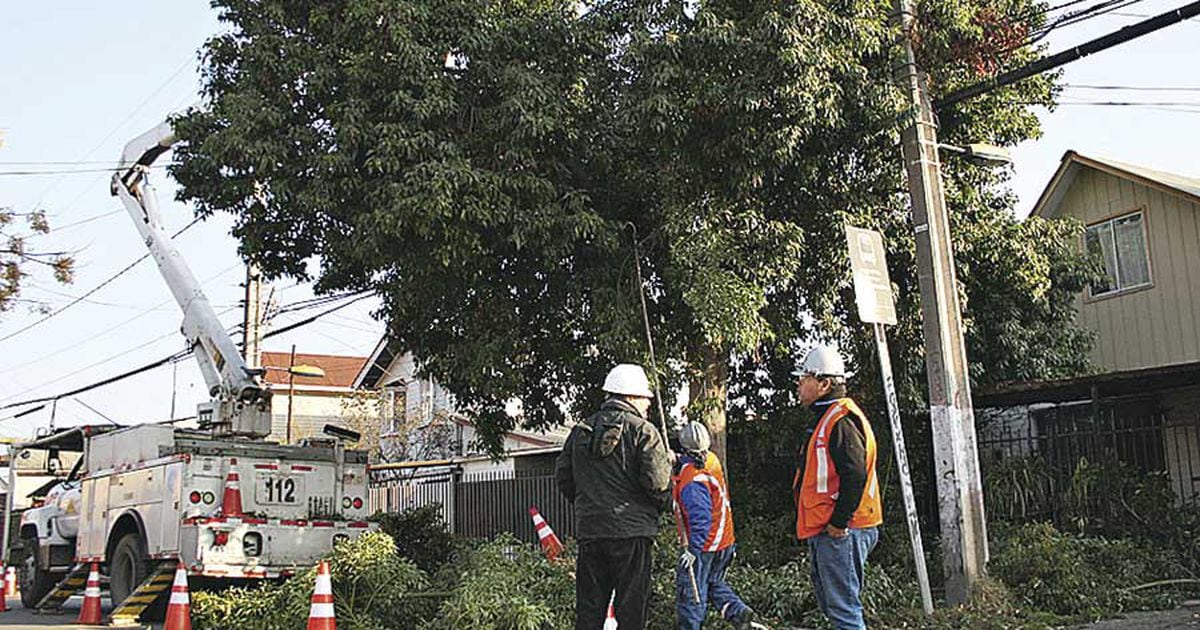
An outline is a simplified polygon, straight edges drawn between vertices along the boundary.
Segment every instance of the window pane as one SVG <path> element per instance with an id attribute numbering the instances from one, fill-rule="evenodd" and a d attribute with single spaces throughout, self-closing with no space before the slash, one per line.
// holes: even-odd
<path id="1" fill-rule="evenodd" d="M 1149 283 L 1149 267 L 1144 234 L 1142 227 L 1142 214 L 1136 214 L 1120 218 L 1114 221 L 1114 226 L 1119 273 L 1118 277 L 1120 288 L 1126 288 Z"/>
<path id="2" fill-rule="evenodd" d="M 1105 223 L 1088 227 L 1086 233 L 1086 242 L 1088 253 L 1092 255 L 1101 257 L 1108 277 L 1107 281 L 1101 280 L 1092 285 L 1092 295 L 1097 295 L 1117 290 L 1117 264 L 1116 253 L 1112 244 L 1112 225 L 1109 221 Z"/>

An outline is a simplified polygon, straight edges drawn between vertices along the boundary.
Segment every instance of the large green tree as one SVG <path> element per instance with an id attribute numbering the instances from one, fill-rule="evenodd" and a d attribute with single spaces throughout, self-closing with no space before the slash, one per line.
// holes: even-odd
<path id="1" fill-rule="evenodd" d="M 710 0 L 689 11 L 681 1 L 623 0 L 584 3 L 562 0 L 215 0 L 228 31 L 208 41 L 202 57 L 206 102 L 175 121 L 184 141 L 171 169 L 201 213 L 231 212 L 242 250 L 269 274 L 316 278 L 319 291 L 375 289 L 392 334 L 477 417 L 483 434 L 494 439 L 512 426 L 503 403 L 519 396 L 530 427 L 561 422 L 564 401 L 581 410 L 595 403 L 596 386 L 612 362 L 646 358 L 638 289 L 644 289 L 664 384 L 691 384 L 693 413 L 710 424 L 722 452 L 728 404 L 767 409 L 786 400 L 791 356 L 818 339 L 852 349 L 864 374 L 870 373 L 868 336 L 854 314 L 841 226 L 846 222 L 886 232 L 902 322 L 893 331 L 898 372 L 908 399 L 918 400 L 922 377 L 918 299 L 898 132 L 908 119 L 891 75 L 898 33 L 889 25 L 890 2 L 875 0 Z M 980 382 L 1055 375 L 1083 370 L 1087 336 L 1070 328 L 1071 302 L 1090 268 L 1073 250 L 1076 225 L 1014 218 L 1004 173 L 948 161 L 946 173 L 974 377 Z M 920 56 L 936 93 L 1032 58 L 1023 34 L 1041 15 L 1028 0 L 927 0 L 920 10 Z M 1038 77 L 942 114 L 944 138 L 1010 145 L 1038 134 L 1037 118 L 1018 102 L 1052 99 L 1052 80 Z"/>

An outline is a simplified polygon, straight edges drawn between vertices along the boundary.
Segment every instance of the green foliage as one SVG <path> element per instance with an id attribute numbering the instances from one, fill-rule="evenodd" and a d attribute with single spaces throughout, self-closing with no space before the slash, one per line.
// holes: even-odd
<path id="1" fill-rule="evenodd" d="M 1031 518 L 1052 519 L 1063 529 L 1083 534 L 1095 534 L 1118 537 L 1142 538 L 1150 531 L 1158 531 L 1159 524 L 1177 521 L 1181 512 L 1176 508 L 1177 500 L 1166 473 L 1144 473 L 1109 455 L 1090 459 L 1081 457 L 1069 471 L 1053 471 L 1043 457 L 1009 458 L 987 466 L 984 481 L 988 514 L 994 519 L 1012 522 L 1023 522 Z"/>
<path id="2" fill-rule="evenodd" d="M 174 175 L 201 213 L 233 213 L 242 251 L 270 275 L 308 277 L 313 257 L 318 291 L 377 290 L 394 339 L 420 357 L 422 370 L 450 388 L 493 448 L 513 422 L 503 411 L 505 401 L 519 397 L 529 427 L 560 423 L 564 400 L 580 411 L 594 404 L 594 385 L 614 361 L 644 358 L 632 241 L 637 237 L 651 322 L 667 384 L 716 374 L 712 397 L 725 398 L 724 363 L 734 359 L 730 400 L 765 414 L 788 402 L 785 384 L 792 351 L 817 338 L 831 338 L 853 350 L 860 373 L 872 384 L 870 338 L 855 316 L 841 226 L 846 221 L 885 231 L 902 322 L 891 331 L 904 399 L 922 398 L 918 294 L 902 164 L 895 149 L 905 107 L 891 77 L 896 55 L 889 3 L 872 0 L 708 1 L 689 19 L 681 3 L 650 0 L 580 4 L 566 1 L 386 0 L 215 0 L 227 31 L 206 43 L 203 72 L 206 104 L 178 118 Z M 1015 222 L 1002 174 L 947 161 L 946 188 L 958 251 L 973 373 L 979 382 L 1079 372 L 1088 338 L 1067 327 L 1086 262 L 1072 250 L 1078 226 L 1054 221 Z M 921 57 L 937 94 L 980 78 L 969 59 L 991 58 L 997 71 L 1018 65 L 1036 53 L 1025 45 L 1008 52 L 992 44 L 1002 16 L 1035 15 L 1030 0 L 921 2 Z M 1013 144 L 1038 134 L 1037 119 L 1021 102 L 1050 100 L 1053 79 L 1038 76 L 942 113 L 944 140 Z"/>
<path id="3" fill-rule="evenodd" d="M 572 575 L 573 566 L 567 563 L 550 563 L 536 550 L 513 537 L 506 535 L 478 547 L 461 566 L 461 580 L 451 596 L 441 605 L 438 619 L 430 628 L 475 628 L 481 630 L 539 630 L 571 627 L 574 622 L 574 581 Z"/>
<path id="4" fill-rule="evenodd" d="M 1175 556 L 1160 545 L 1138 543 L 1128 539 L 1085 538 L 1062 533 L 1051 525 L 1034 523 L 1016 526 L 1004 535 L 997 537 L 990 566 L 992 574 L 1009 585 L 1025 604 L 1039 610 L 1060 615 L 1096 619 L 1127 610 L 1168 608 L 1177 603 L 1178 593 L 1168 588 L 1133 589 L 1137 586 L 1171 578 L 1188 577 Z"/>
<path id="5" fill-rule="evenodd" d="M 336 546 L 329 557 L 338 627 L 353 630 L 379 630 L 413 628 L 413 621 L 427 617 L 431 611 L 430 599 L 417 595 L 428 587 L 427 577 L 412 563 L 398 556 L 392 539 L 384 533 L 372 532 Z M 235 587 L 219 593 L 195 592 L 192 603 L 193 625 L 197 630 L 235 628 L 242 630 L 288 630 L 305 626 L 308 615 L 316 571 L 314 567 L 284 582 L 253 587 Z"/>
<path id="6" fill-rule="evenodd" d="M 407 509 L 399 513 L 387 513 L 379 516 L 380 530 L 391 536 L 394 541 L 399 554 L 413 562 L 419 568 L 427 573 L 432 574 L 448 562 L 458 545 L 458 541 L 446 528 L 441 519 L 441 504 L 430 504 L 424 506 Z"/>

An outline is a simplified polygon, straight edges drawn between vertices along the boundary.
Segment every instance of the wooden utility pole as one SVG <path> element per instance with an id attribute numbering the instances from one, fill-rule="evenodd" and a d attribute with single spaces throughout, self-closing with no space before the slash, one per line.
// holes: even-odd
<path id="1" fill-rule="evenodd" d="M 911 208 L 921 300 L 931 424 L 935 460 L 946 597 L 950 605 L 967 603 L 978 580 L 984 576 L 988 554 L 985 516 L 977 452 L 974 419 L 949 226 L 941 179 L 936 123 L 924 80 L 917 67 L 913 45 L 914 17 L 910 0 L 894 0 L 893 24 L 900 29 L 902 53 L 894 76 L 904 91 L 912 122 L 902 132 L 903 153 L 911 197 Z"/>

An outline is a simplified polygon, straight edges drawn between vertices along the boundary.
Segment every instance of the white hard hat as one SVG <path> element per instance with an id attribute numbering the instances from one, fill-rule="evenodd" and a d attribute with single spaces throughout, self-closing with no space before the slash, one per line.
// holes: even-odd
<path id="1" fill-rule="evenodd" d="M 807 353 L 800 367 L 793 372 L 794 377 L 806 374 L 815 376 L 838 377 L 844 378 L 846 374 L 844 362 L 838 352 L 827 346 L 816 346 Z"/>
<path id="2" fill-rule="evenodd" d="M 707 451 L 711 444 L 710 434 L 704 425 L 698 422 L 693 421 L 686 424 L 681 430 L 679 436 L 680 445 L 687 451 L 696 452 Z"/>
<path id="3" fill-rule="evenodd" d="M 654 396 L 650 388 L 646 374 L 641 366 L 634 364 L 619 364 L 610 370 L 602 387 L 603 391 L 613 394 L 650 398 Z"/>

